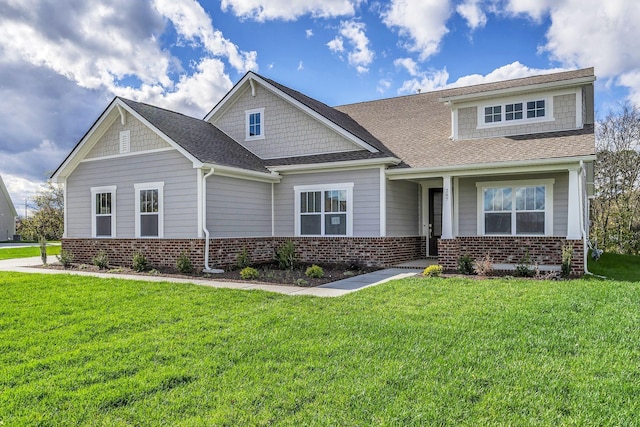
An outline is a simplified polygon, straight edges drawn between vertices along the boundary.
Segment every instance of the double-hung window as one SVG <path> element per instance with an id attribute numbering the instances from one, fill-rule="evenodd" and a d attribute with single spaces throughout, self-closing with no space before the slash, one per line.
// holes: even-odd
<path id="1" fill-rule="evenodd" d="M 246 121 L 245 128 L 246 134 L 245 136 L 246 140 L 259 139 L 264 139 L 264 108 L 259 109 L 249 110 L 245 111 L 245 117 Z"/>
<path id="2" fill-rule="evenodd" d="M 295 197 L 296 235 L 303 236 L 351 236 L 353 232 L 352 203 L 353 183 L 346 183 L 342 184 L 299 186 L 294 187 Z"/>
<path id="3" fill-rule="evenodd" d="M 553 179 L 508 183 L 478 183 L 478 234 L 483 235 L 551 235 L 553 231 L 552 221 L 553 215 L 552 211 L 553 205 Z"/>
<path id="4" fill-rule="evenodd" d="M 92 209 L 92 224 L 91 222 L 92 237 L 97 238 L 110 238 L 116 236 L 115 218 L 116 198 L 116 186 L 106 186 L 102 187 L 91 187 Z"/>
<path id="5" fill-rule="evenodd" d="M 135 213 L 136 217 L 135 228 L 136 238 L 155 237 L 163 237 L 163 182 L 135 184 Z"/>

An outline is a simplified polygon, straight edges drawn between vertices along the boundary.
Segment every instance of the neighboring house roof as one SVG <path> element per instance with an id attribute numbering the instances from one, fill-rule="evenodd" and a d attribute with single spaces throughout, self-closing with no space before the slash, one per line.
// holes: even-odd
<path id="1" fill-rule="evenodd" d="M 268 173 L 262 160 L 227 135 L 216 127 L 205 121 L 168 110 L 142 103 L 122 98 L 118 98 L 172 140 L 182 147 L 202 163 L 215 164 Z"/>
<path id="2" fill-rule="evenodd" d="M 558 87 L 564 82 L 582 79 L 593 80 L 593 68 L 532 77 L 466 87 L 456 88 L 340 106 L 335 108 L 349 115 L 368 130 L 398 156 L 405 163 L 398 167 L 428 168 L 485 163 L 524 161 L 552 158 L 590 156 L 595 154 L 594 125 L 587 125 L 578 130 L 513 136 L 451 140 L 451 109 L 442 101 L 459 96 L 469 97 L 509 90 L 524 93 L 533 88 L 537 90 L 546 85 Z"/>
<path id="3" fill-rule="evenodd" d="M 18 215 L 12 200 L 1 176 L 0 177 L 0 192 L 4 197 L 10 210 L 10 212 L 9 212 L 13 217 L 17 217 Z"/>

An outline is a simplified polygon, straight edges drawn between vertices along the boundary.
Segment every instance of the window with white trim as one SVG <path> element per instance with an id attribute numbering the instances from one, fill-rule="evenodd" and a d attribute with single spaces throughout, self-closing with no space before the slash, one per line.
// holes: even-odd
<path id="1" fill-rule="evenodd" d="M 353 232 L 352 203 L 353 183 L 345 183 L 341 184 L 298 186 L 294 186 L 295 197 L 296 235 L 303 236 L 351 236 Z"/>
<path id="2" fill-rule="evenodd" d="M 478 111 L 478 123 L 480 128 L 485 127 L 504 126 L 532 122 L 553 120 L 550 104 L 546 98 L 541 99 L 509 101 L 498 104 L 492 104 L 479 106 Z"/>
<path id="3" fill-rule="evenodd" d="M 91 187 L 92 218 L 91 229 L 93 238 L 111 238 L 116 236 L 115 218 L 116 196 L 116 186 L 106 186 L 102 187 Z"/>
<path id="4" fill-rule="evenodd" d="M 259 109 L 249 110 L 245 111 L 246 121 L 246 140 L 259 139 L 264 139 L 264 107 Z"/>
<path id="5" fill-rule="evenodd" d="M 163 182 L 149 183 L 135 184 L 135 211 L 136 219 L 135 228 L 136 238 L 155 237 L 163 237 Z"/>
<path id="6" fill-rule="evenodd" d="M 508 183 L 478 183 L 478 231 L 480 235 L 551 235 L 553 231 L 552 221 L 553 215 L 553 186 L 554 180 L 539 180 Z"/>

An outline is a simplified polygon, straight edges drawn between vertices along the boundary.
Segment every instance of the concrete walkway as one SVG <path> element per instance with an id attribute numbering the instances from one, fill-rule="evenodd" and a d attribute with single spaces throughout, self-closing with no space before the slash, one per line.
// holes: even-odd
<path id="1" fill-rule="evenodd" d="M 248 282 L 235 282 L 210 279 L 190 279 L 156 276 L 149 276 L 79 271 L 72 271 L 38 268 L 42 263 L 39 257 L 4 260 L 0 260 L 0 271 L 10 271 L 24 273 L 59 274 L 67 274 L 105 278 L 113 278 L 154 282 L 186 283 L 219 288 L 227 288 L 243 290 L 260 290 L 289 295 L 308 295 L 322 297 L 337 297 L 388 281 L 412 276 L 422 271 L 403 268 L 394 268 L 377 271 L 340 280 L 316 287 L 301 287 Z"/>

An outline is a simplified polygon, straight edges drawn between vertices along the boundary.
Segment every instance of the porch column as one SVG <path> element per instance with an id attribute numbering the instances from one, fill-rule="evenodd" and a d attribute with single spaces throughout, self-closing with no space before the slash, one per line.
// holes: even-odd
<path id="1" fill-rule="evenodd" d="M 568 195 L 567 224 L 567 239 L 574 240 L 578 240 L 582 239 L 582 234 L 580 224 L 580 206 L 579 169 L 577 165 L 574 169 L 570 169 L 569 172 Z"/>
<path id="2" fill-rule="evenodd" d="M 446 174 L 443 178 L 443 188 L 442 231 L 442 239 L 453 239 L 453 219 L 452 215 L 453 211 L 453 201 L 452 188 L 452 177 Z"/>

